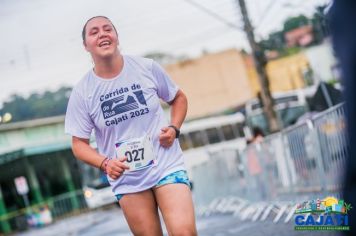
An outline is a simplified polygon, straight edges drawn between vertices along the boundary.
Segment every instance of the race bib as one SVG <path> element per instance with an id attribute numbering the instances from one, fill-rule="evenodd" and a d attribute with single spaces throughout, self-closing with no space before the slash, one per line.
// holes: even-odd
<path id="1" fill-rule="evenodd" d="M 130 167 L 130 169 L 125 171 L 124 173 L 140 170 L 156 164 L 156 157 L 155 157 L 151 140 L 147 134 L 144 137 L 131 139 L 116 143 L 115 145 L 116 149 L 117 158 L 125 157 L 126 155 L 127 159 L 124 163 Z"/>

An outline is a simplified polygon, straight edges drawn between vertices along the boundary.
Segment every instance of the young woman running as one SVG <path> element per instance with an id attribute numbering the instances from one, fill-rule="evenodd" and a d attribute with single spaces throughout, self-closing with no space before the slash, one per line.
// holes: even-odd
<path id="1" fill-rule="evenodd" d="M 82 33 L 84 47 L 90 53 L 94 63 L 94 68 L 90 70 L 74 88 L 69 100 L 65 122 L 65 131 L 72 136 L 72 149 L 75 156 L 83 162 L 99 168 L 106 173 L 113 191 L 121 206 L 126 219 L 131 230 L 134 235 L 163 235 L 158 212 L 158 207 L 161 212 L 169 235 L 196 235 L 195 217 L 189 181 L 184 165 L 182 153 L 178 140 L 179 130 L 185 118 L 187 110 L 187 100 L 182 90 L 177 87 L 159 64 L 150 59 L 125 55 L 121 54 L 118 48 L 119 43 L 117 30 L 110 20 L 103 16 L 97 16 L 88 20 L 84 26 Z M 160 104 L 160 99 L 172 106 L 170 121 L 165 117 L 164 112 Z M 89 145 L 90 135 L 94 130 L 98 151 Z"/>

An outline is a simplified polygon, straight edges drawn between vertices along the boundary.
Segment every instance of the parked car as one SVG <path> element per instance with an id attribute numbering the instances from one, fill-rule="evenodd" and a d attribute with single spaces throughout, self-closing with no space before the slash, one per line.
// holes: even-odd
<path id="1" fill-rule="evenodd" d="M 102 182 L 98 181 L 98 182 L 94 181 L 93 183 L 83 188 L 85 199 L 88 206 L 88 207 L 93 209 L 96 208 L 115 203 L 117 203 L 116 197 L 115 196 L 108 182 Z"/>

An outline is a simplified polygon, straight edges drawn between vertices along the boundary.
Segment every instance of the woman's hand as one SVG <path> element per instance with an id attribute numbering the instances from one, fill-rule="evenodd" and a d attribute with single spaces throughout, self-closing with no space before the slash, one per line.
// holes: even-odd
<path id="1" fill-rule="evenodd" d="M 115 159 L 111 159 L 109 160 L 105 170 L 106 170 L 107 175 L 111 178 L 115 180 L 119 178 L 123 173 L 126 170 L 130 168 L 126 165 L 124 163 L 127 159 L 127 157 L 121 157 L 123 158 Z"/>
<path id="2" fill-rule="evenodd" d="M 170 127 L 165 127 L 161 129 L 161 133 L 159 137 L 159 140 L 162 147 L 168 148 L 172 145 L 174 141 L 176 136 L 176 132 L 174 128 Z"/>

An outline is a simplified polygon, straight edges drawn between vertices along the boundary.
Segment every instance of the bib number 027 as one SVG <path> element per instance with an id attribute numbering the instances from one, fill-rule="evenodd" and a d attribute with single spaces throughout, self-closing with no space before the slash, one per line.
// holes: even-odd
<path id="1" fill-rule="evenodd" d="M 127 158 L 125 162 L 129 167 L 130 169 L 125 171 L 124 173 L 140 170 L 151 166 L 156 164 L 156 159 L 151 140 L 149 136 L 145 135 L 144 136 L 137 138 L 130 139 L 119 142 L 115 144 L 117 158 L 123 157 L 125 156 Z"/>
<path id="2" fill-rule="evenodd" d="M 125 156 L 127 157 L 127 162 L 130 163 L 133 161 L 135 162 L 138 161 L 144 160 L 144 148 L 138 148 L 140 149 L 129 150 L 125 152 Z"/>

